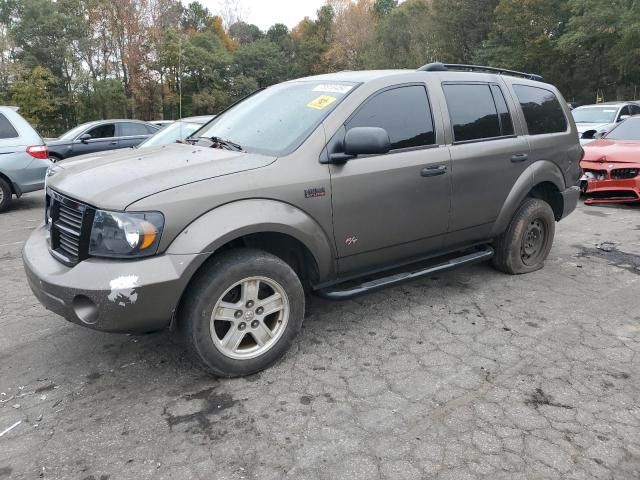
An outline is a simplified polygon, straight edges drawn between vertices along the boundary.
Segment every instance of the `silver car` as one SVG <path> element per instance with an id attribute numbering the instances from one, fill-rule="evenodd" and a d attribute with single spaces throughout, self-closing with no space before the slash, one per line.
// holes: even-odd
<path id="1" fill-rule="evenodd" d="M 42 139 L 26 120 L 19 115 L 15 107 L 0 106 L 0 212 L 7 209 L 14 195 L 19 198 L 22 194 L 43 189 L 47 169 L 51 165 L 47 149 Z"/>
<path id="2" fill-rule="evenodd" d="M 607 133 L 620 122 L 631 116 L 640 114 L 640 104 L 632 102 L 608 102 L 599 104 L 582 106 L 574 109 L 571 112 L 576 124 L 580 138 L 580 143 L 583 145 L 592 141 Z"/>

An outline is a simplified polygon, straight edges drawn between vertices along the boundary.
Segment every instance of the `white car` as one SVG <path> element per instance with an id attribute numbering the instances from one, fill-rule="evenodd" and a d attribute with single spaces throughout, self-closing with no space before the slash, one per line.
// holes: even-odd
<path id="1" fill-rule="evenodd" d="M 600 104 L 581 106 L 571 111 L 580 136 L 580 143 L 584 145 L 605 134 L 613 128 L 619 122 L 631 116 L 640 114 L 640 104 L 632 102 L 609 102 Z"/>

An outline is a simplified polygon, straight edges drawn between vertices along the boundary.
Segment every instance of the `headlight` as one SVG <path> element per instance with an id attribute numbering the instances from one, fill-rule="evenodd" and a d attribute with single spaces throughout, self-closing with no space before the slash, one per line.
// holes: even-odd
<path id="1" fill-rule="evenodd" d="M 157 251 L 164 223 L 164 218 L 162 214 L 157 212 L 136 213 L 113 212 L 96 210 L 90 237 L 89 250 L 89 255 L 101 257 L 124 258 L 133 258 L 154 255 Z"/>

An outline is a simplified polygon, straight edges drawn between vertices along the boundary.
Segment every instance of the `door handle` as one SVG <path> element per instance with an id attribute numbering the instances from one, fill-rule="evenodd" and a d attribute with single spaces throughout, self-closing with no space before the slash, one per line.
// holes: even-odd
<path id="1" fill-rule="evenodd" d="M 511 157 L 511 162 L 514 163 L 518 163 L 526 161 L 528 159 L 528 155 L 526 154 L 516 154 Z"/>
<path id="2" fill-rule="evenodd" d="M 109 143 L 112 145 L 116 145 L 119 143 L 117 141 L 113 141 Z"/>
<path id="3" fill-rule="evenodd" d="M 447 169 L 447 165 L 430 165 L 422 168 L 420 173 L 422 177 L 430 177 L 442 175 L 446 173 Z"/>

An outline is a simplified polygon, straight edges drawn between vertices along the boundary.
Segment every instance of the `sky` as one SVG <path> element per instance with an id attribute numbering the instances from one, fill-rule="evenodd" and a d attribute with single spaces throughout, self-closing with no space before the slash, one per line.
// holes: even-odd
<path id="1" fill-rule="evenodd" d="M 313 19 L 316 18 L 316 12 L 325 2 L 325 0 L 201 0 L 201 3 L 210 9 L 213 14 L 219 14 L 224 8 L 225 3 L 234 5 L 238 4 L 242 19 L 246 22 L 255 24 L 263 31 L 267 30 L 270 26 L 276 23 L 282 23 L 288 26 L 290 29 L 306 16 Z M 189 3 L 189 0 L 183 0 L 183 3 Z"/>

